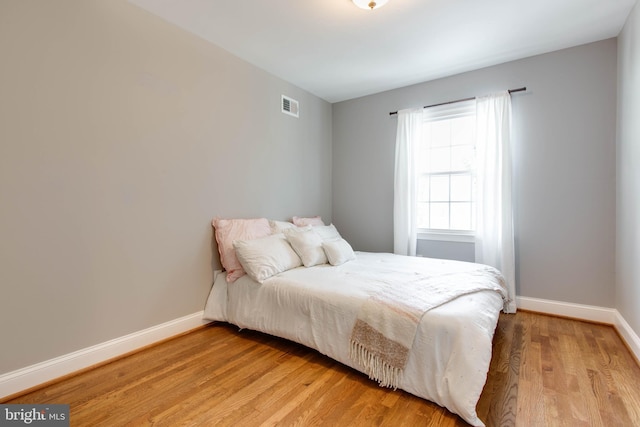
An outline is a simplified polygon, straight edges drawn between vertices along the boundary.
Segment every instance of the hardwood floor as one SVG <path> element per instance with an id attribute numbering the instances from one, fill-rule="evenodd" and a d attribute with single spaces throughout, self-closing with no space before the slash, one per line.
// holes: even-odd
<path id="1" fill-rule="evenodd" d="M 186 425 L 201 426 L 310 425 L 467 426 L 464 421 L 440 407 L 404 392 L 380 388 L 365 376 L 314 351 L 282 339 L 217 323 L 3 403 L 70 403 L 72 426 L 129 426 L 148 425 L 169 426 Z M 612 327 L 519 311 L 516 315 L 501 315 L 494 339 L 494 352 L 486 385 L 477 407 L 479 416 L 490 426 L 640 426 L 640 368 Z"/>

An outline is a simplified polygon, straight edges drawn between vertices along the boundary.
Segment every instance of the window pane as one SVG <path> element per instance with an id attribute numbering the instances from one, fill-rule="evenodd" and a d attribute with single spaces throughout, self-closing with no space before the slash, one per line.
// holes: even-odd
<path id="1" fill-rule="evenodd" d="M 452 175 L 450 179 L 451 179 L 451 201 L 463 201 L 468 202 L 472 201 L 472 179 L 471 175 L 465 175 Z"/>
<path id="2" fill-rule="evenodd" d="M 451 170 L 451 165 L 450 161 L 451 149 L 448 147 L 443 147 L 430 150 L 429 157 L 429 172 L 435 173 L 444 172 Z"/>
<path id="3" fill-rule="evenodd" d="M 463 203 L 458 202 L 454 203 L 451 203 L 451 229 L 458 230 L 471 230 L 472 207 L 472 203 Z"/>
<path id="4" fill-rule="evenodd" d="M 429 228 L 429 203 L 419 202 L 417 205 L 417 228 Z"/>
<path id="5" fill-rule="evenodd" d="M 445 202 L 449 201 L 449 175 L 444 175 L 442 176 L 431 176 L 430 191 L 430 201 L 441 201 Z"/>
<path id="6" fill-rule="evenodd" d="M 449 120 L 440 120 L 438 121 L 430 122 L 430 131 L 431 145 L 433 147 L 441 147 L 450 145 L 451 135 L 451 126 Z"/>
<path id="7" fill-rule="evenodd" d="M 449 229 L 449 203 L 431 203 L 430 210 L 430 229 Z"/>
<path id="8" fill-rule="evenodd" d="M 417 202 L 425 202 L 429 201 L 429 191 L 430 175 L 422 175 L 418 177 L 417 188 Z"/>
<path id="9" fill-rule="evenodd" d="M 473 146 L 468 145 L 459 146 L 451 147 L 451 169 L 449 170 L 455 171 L 470 170 L 473 166 L 473 162 L 475 155 L 475 151 Z"/>
<path id="10" fill-rule="evenodd" d="M 452 121 L 451 128 L 451 145 L 461 145 L 472 144 L 474 139 L 475 127 L 475 116 L 472 115 L 468 116 L 457 118 Z"/>

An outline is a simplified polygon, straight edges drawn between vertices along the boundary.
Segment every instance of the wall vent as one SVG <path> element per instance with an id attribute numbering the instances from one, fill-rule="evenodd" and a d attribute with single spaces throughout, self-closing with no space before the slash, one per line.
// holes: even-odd
<path id="1" fill-rule="evenodd" d="M 299 103 L 295 100 L 284 95 L 282 95 L 281 100 L 281 104 L 282 112 L 295 117 L 299 117 Z"/>

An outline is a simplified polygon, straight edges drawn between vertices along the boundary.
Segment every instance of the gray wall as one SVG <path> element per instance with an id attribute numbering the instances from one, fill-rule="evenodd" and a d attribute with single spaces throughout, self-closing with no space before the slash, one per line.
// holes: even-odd
<path id="1" fill-rule="evenodd" d="M 94 1 L 0 1 L 0 231 L 0 374 L 134 332 L 202 310 L 218 260 L 212 245 L 211 219 L 215 216 L 288 218 L 293 215 L 318 214 L 331 221 L 331 105 L 122 0 Z M 279 113 L 281 93 L 300 101 L 300 119 Z"/>
<path id="2" fill-rule="evenodd" d="M 616 38 L 521 60 L 344 102 L 333 104 L 333 222 L 357 250 L 392 252 L 393 180 L 396 116 L 389 116 L 390 111 L 490 93 L 494 91 L 527 86 L 528 92 L 513 94 L 514 140 L 514 183 L 517 283 L 517 295 L 607 307 L 614 307 L 614 276 L 616 165 L 615 158 L 617 45 Z M 445 256 L 464 258 L 469 251 L 451 253 L 447 244 Z M 430 243 L 430 256 L 435 253 Z"/>
<path id="3" fill-rule="evenodd" d="M 619 75 L 618 96 L 617 180 L 618 184 L 617 213 L 616 268 L 616 307 L 635 332 L 640 336 L 640 6 L 636 5 L 619 37 L 618 52 L 618 71 Z"/>
<path id="4" fill-rule="evenodd" d="M 475 262 L 475 245 L 472 243 L 462 242 L 442 241 L 423 239 L 419 239 L 417 243 L 416 252 L 419 256 L 442 259 L 450 259 L 471 262 Z"/>

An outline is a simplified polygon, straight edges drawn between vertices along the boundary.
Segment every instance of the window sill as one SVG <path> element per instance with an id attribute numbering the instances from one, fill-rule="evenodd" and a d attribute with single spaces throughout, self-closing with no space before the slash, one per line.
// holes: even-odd
<path id="1" fill-rule="evenodd" d="M 424 231 L 419 231 L 417 235 L 418 240 L 443 241 L 453 242 L 470 243 L 475 243 L 475 235 L 471 232 L 450 232 L 444 231 L 440 232 Z"/>

